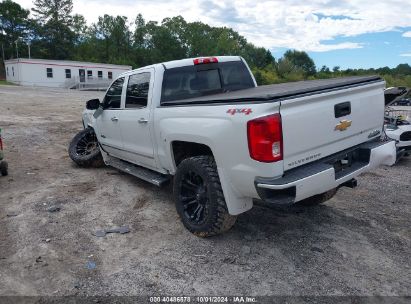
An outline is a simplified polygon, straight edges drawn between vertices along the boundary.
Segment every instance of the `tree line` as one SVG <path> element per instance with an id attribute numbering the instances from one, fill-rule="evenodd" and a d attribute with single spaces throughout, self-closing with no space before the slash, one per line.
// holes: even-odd
<path id="1" fill-rule="evenodd" d="M 201 22 L 188 22 L 181 16 L 166 18 L 160 23 L 156 21 L 146 21 L 140 13 L 133 21 L 126 17 L 106 15 L 99 17 L 97 22 L 88 25 L 83 15 L 73 14 L 73 0 L 34 0 L 32 11 L 27 10 L 11 0 L 4 0 L 0 5 L 0 42 L 3 60 L 19 57 L 86 61 L 130 65 L 136 68 L 154 63 L 192 57 L 215 55 L 240 55 L 247 60 L 259 84 L 268 84 L 288 81 L 358 75 L 378 74 L 384 77 L 390 86 L 411 86 L 411 67 L 407 64 L 401 64 L 394 68 L 385 67 L 378 69 L 353 69 L 341 70 L 337 65 L 331 69 L 325 66 L 319 69 L 305 51 L 289 50 L 280 58 L 275 59 L 269 50 L 262 47 L 255 46 L 233 29 L 225 27 L 213 27 Z"/>

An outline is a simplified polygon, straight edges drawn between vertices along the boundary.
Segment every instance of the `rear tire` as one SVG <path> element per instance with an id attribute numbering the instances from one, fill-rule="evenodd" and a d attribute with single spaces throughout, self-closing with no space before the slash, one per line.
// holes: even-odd
<path id="1" fill-rule="evenodd" d="M 332 189 L 324 193 L 316 195 L 313 196 L 298 202 L 297 203 L 298 205 L 305 206 L 315 206 L 323 203 L 331 199 L 337 192 L 337 188 Z"/>
<path id="2" fill-rule="evenodd" d="M 8 163 L 4 161 L 0 161 L 0 172 L 2 176 L 7 176 L 8 174 Z"/>
<path id="3" fill-rule="evenodd" d="M 82 167 L 103 167 L 104 163 L 100 150 L 95 132 L 92 128 L 86 128 L 78 133 L 71 141 L 68 150 L 70 158 L 78 165 Z"/>
<path id="4" fill-rule="evenodd" d="M 176 209 L 184 225 L 190 232 L 199 237 L 210 237 L 228 231 L 235 223 L 237 217 L 229 214 L 222 189 L 214 159 L 212 156 L 197 156 L 183 160 L 179 165 L 174 180 L 173 188 L 175 199 Z"/>

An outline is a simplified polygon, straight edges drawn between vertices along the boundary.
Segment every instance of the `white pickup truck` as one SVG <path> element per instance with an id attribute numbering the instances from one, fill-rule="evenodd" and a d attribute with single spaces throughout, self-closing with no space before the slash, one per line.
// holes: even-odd
<path id="1" fill-rule="evenodd" d="M 185 227 L 197 236 L 207 237 L 226 231 L 235 223 L 236 216 L 252 208 L 254 199 L 280 205 L 297 203 L 314 204 L 330 199 L 340 186 L 355 187 L 357 175 L 383 164 L 392 165 L 395 161 L 395 142 L 382 140 L 384 113 L 384 81 L 376 76 L 307 81 L 256 87 L 256 82 L 246 62 L 239 56 L 222 56 L 179 60 L 152 65 L 124 73 L 113 82 L 101 102 L 97 99 L 88 101 L 83 116 L 84 130 L 75 137 L 69 146 L 69 154 L 76 163 L 83 166 L 98 166 L 104 163 L 160 186 L 172 180 L 177 211 Z"/>

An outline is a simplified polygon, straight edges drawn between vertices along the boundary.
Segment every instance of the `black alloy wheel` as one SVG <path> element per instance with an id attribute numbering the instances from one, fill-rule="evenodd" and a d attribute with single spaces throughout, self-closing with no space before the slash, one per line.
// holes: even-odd
<path id="1" fill-rule="evenodd" d="M 180 199 L 183 205 L 184 213 L 185 217 L 190 221 L 196 224 L 201 224 L 204 220 L 207 209 L 208 198 L 207 187 L 204 182 L 201 176 L 192 171 L 188 171 L 184 176 L 182 180 L 181 187 Z"/>
<path id="2" fill-rule="evenodd" d="M 237 216 L 230 215 L 228 211 L 215 162 L 213 157 L 208 155 L 190 157 L 182 161 L 178 166 L 176 174 L 174 178 L 173 190 L 175 199 L 176 209 L 185 227 L 193 234 L 200 237 L 207 237 L 219 234 L 229 230 L 235 223 Z"/>
<path id="3" fill-rule="evenodd" d="M 84 167 L 100 167 L 104 165 L 104 162 L 101 154 L 97 136 L 92 128 L 86 128 L 78 133 L 71 141 L 68 150 L 70 158 L 78 165 Z"/>

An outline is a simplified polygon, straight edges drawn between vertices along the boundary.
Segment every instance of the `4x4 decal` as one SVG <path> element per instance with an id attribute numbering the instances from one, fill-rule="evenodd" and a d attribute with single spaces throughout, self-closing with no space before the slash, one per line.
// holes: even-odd
<path id="1" fill-rule="evenodd" d="M 246 115 L 250 115 L 248 114 L 252 113 L 252 109 L 250 108 L 231 108 L 233 109 L 228 109 L 226 113 L 233 115 L 235 115 L 237 113 L 245 114 Z"/>

